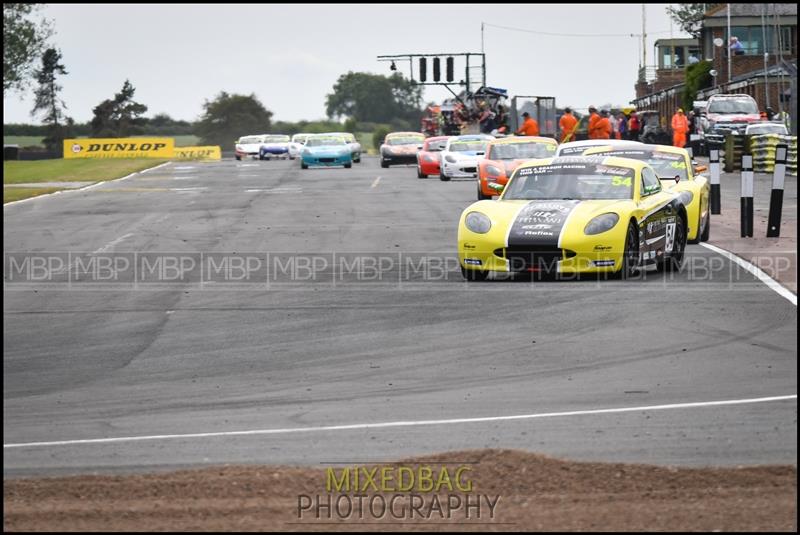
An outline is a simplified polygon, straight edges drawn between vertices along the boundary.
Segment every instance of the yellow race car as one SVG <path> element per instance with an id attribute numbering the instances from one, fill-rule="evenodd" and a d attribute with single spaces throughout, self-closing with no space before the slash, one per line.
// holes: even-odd
<path id="1" fill-rule="evenodd" d="M 636 146 L 598 147 L 587 149 L 583 154 L 587 156 L 594 155 L 610 155 L 643 161 L 650 165 L 659 177 L 665 189 L 683 193 L 688 219 L 687 239 L 691 244 L 709 240 L 711 220 L 709 207 L 710 183 L 706 177 L 695 173 L 706 169 L 702 166 L 694 167 L 687 149 L 664 145 L 641 144 Z"/>
<path id="2" fill-rule="evenodd" d="M 485 280 L 490 272 L 535 272 L 569 274 L 613 272 L 627 279 L 642 265 L 656 264 L 660 270 L 679 270 L 683 262 L 687 233 L 687 213 L 681 193 L 666 190 L 653 169 L 646 163 L 626 158 L 575 156 L 530 160 L 515 170 L 505 188 L 499 184 L 492 187 L 503 192 L 497 201 L 483 200 L 472 204 L 461 214 L 458 230 L 458 254 L 462 273 L 467 280 Z"/>

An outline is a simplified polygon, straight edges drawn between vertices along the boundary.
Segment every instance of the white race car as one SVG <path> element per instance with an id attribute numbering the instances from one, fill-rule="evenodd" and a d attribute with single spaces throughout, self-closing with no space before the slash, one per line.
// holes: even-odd
<path id="1" fill-rule="evenodd" d="M 354 163 L 360 163 L 361 159 L 362 147 L 360 143 L 357 140 L 354 134 L 345 132 L 334 132 L 330 133 L 327 133 L 324 135 L 337 136 L 344 138 L 346 142 L 351 149 L 352 159 Z"/>
<path id="2" fill-rule="evenodd" d="M 249 135 L 247 136 L 243 136 L 238 139 L 235 144 L 235 156 L 236 160 L 240 160 L 244 157 L 259 158 L 260 154 L 260 149 L 265 137 L 264 135 Z"/>
<path id="3" fill-rule="evenodd" d="M 488 143 L 495 138 L 491 135 L 479 134 L 477 135 L 463 135 L 450 137 L 441 153 L 440 164 L 440 177 L 441 181 L 447 181 L 454 177 L 478 177 L 478 161 L 484 156 Z"/>
<path id="4" fill-rule="evenodd" d="M 641 142 L 630 140 L 606 139 L 589 139 L 576 141 L 559 144 L 556 150 L 555 157 L 562 156 L 581 156 L 585 150 L 596 147 L 604 146 L 621 147 L 642 145 Z"/>
<path id="5" fill-rule="evenodd" d="M 306 141 L 308 137 L 313 134 L 305 133 L 297 133 L 292 136 L 291 140 L 288 145 L 288 155 L 290 159 L 294 159 L 300 156 L 304 147 Z"/>

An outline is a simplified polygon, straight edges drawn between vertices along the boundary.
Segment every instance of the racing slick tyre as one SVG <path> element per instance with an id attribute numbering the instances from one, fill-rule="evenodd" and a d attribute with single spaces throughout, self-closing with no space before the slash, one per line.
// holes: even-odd
<path id="1" fill-rule="evenodd" d="M 308 165 L 303 162 L 301 162 L 301 169 L 308 169 Z"/>
<path id="2" fill-rule="evenodd" d="M 487 271 L 479 270 L 469 270 L 461 266 L 461 272 L 463 277 L 468 281 L 477 282 L 481 282 L 486 280 L 489 274 Z"/>
<path id="3" fill-rule="evenodd" d="M 482 190 L 480 183 L 481 182 L 478 182 L 477 191 L 477 199 L 480 200 L 491 200 L 493 196 L 489 195 L 485 195 Z"/>
<path id="4" fill-rule="evenodd" d="M 417 175 L 419 179 L 423 179 L 427 178 L 427 175 L 422 173 L 419 167 L 417 169 Z"/>
<path id="5" fill-rule="evenodd" d="M 361 159 L 360 154 L 358 157 L 353 159 L 353 162 L 356 163 L 361 163 Z"/>
<path id="6" fill-rule="evenodd" d="M 259 160 L 262 161 L 266 159 L 261 155 L 259 155 Z"/>
<path id="7" fill-rule="evenodd" d="M 440 180 L 443 181 L 450 181 L 450 177 L 444 174 L 444 172 L 440 172 Z"/>
<path id="8" fill-rule="evenodd" d="M 344 164 L 344 168 L 348 169 L 352 167 L 352 162 L 350 163 L 346 163 Z"/>
<path id="9" fill-rule="evenodd" d="M 638 229 L 634 223 L 630 221 L 626 235 L 625 246 L 622 259 L 622 266 L 618 274 L 619 278 L 624 280 L 632 277 L 638 268 L 639 255 L 638 246 Z"/>
<path id="10" fill-rule="evenodd" d="M 296 158 L 291 156 L 289 158 L 290 160 L 294 160 Z"/>
<path id="11" fill-rule="evenodd" d="M 687 241 L 686 236 L 686 226 L 683 217 L 679 217 L 675 230 L 673 250 L 670 256 L 658 263 L 657 268 L 659 272 L 667 271 L 668 272 L 679 272 L 683 266 L 684 253 Z"/>
<path id="12" fill-rule="evenodd" d="M 237 155 L 236 157 L 235 155 L 235 158 L 237 161 L 241 161 L 241 157 Z"/>
<path id="13" fill-rule="evenodd" d="M 387 168 L 389 167 L 389 163 L 382 159 L 381 160 L 380 164 L 382 168 Z"/>

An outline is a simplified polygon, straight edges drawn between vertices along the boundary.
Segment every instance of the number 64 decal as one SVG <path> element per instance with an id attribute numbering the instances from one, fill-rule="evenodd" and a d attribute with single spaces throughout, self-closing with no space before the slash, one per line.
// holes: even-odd
<path id="1" fill-rule="evenodd" d="M 665 252 L 669 253 L 673 250 L 675 233 L 676 223 L 672 222 L 666 224 L 665 238 Z"/>

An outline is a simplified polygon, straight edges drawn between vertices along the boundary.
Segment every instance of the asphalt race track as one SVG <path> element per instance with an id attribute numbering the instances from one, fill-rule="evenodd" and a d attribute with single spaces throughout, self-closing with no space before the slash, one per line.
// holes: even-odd
<path id="1" fill-rule="evenodd" d="M 224 463 L 321 464 L 395 460 L 419 454 L 478 448 L 516 448 L 577 460 L 642 462 L 683 466 L 797 463 L 797 397 L 711 406 L 704 402 L 797 396 L 797 313 L 794 305 L 722 257 L 696 244 L 688 247 L 687 269 L 671 277 L 648 271 L 640 280 L 519 281 L 506 279 L 466 284 L 454 264 L 457 217 L 475 197 L 475 180 L 418 180 L 413 165 L 381 169 L 374 157 L 348 168 L 301 170 L 297 161 L 176 163 L 88 190 L 37 199 L 4 208 L 4 476 L 102 471 L 140 471 Z M 318 269 L 310 280 L 301 269 L 241 282 L 201 275 L 171 282 L 123 278 L 110 286 L 73 277 L 76 257 L 138 258 L 133 253 L 192 258 L 259 257 L 267 266 L 305 259 Z M 9 257 L 23 253 L 51 253 L 67 258 L 67 269 L 49 268 L 47 282 L 9 280 Z M 366 262 L 339 278 L 336 259 L 377 258 L 381 277 Z M 152 437 L 105 442 L 71 442 L 118 437 Z M 655 411 L 644 407 L 694 403 Z M 625 412 L 586 412 L 643 407 Z"/>

